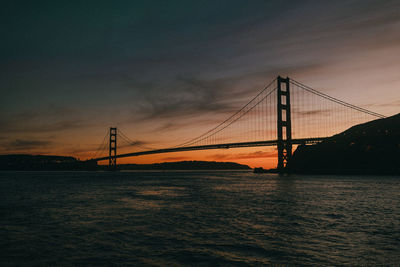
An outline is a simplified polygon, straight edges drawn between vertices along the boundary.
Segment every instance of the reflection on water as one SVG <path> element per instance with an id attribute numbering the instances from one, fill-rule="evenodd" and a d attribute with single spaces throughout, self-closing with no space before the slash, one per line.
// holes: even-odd
<path id="1" fill-rule="evenodd" d="M 400 261 L 400 188 L 399 177 L 315 176 L 278 176 L 274 174 L 255 174 L 248 172 L 119 172 L 115 173 L 99 172 L 1 172 L 0 177 L 0 265 L 121 265 L 125 264 L 158 266 L 173 265 L 266 265 L 270 264 L 317 265 L 397 265 Z"/>
<path id="2" fill-rule="evenodd" d="M 136 193 L 137 195 L 152 196 L 171 197 L 175 197 L 180 196 L 185 188 L 181 187 L 176 187 L 170 186 L 172 187 L 160 186 L 153 186 L 151 187 L 145 187 L 141 190 Z"/>
<path id="3" fill-rule="evenodd" d="M 157 200 L 135 199 L 137 198 L 128 198 L 124 197 L 126 198 L 122 198 L 118 200 L 121 201 L 121 205 L 124 205 L 125 207 L 140 210 L 155 209 L 159 209 L 165 206 L 166 202 L 165 201 Z"/>

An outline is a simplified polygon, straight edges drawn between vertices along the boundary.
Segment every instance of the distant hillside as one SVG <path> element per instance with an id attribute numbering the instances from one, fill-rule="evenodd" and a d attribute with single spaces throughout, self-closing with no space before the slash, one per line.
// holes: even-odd
<path id="1" fill-rule="evenodd" d="M 288 169 L 294 172 L 301 173 L 348 173 L 371 174 L 400 174 L 400 114 L 383 119 L 376 120 L 355 126 L 318 144 L 310 146 L 299 146 L 294 153 L 291 161 L 288 165 Z"/>
<path id="2" fill-rule="evenodd" d="M 51 171 L 58 170 L 62 171 L 69 170 L 105 170 L 109 167 L 105 165 L 98 165 L 92 161 L 80 161 L 72 157 L 57 156 L 31 155 L 15 154 L 13 155 L 0 155 L 0 170 L 13 170 L 38 171 L 42 170 L 45 171 L 49 170 Z M 251 169 L 249 166 L 231 162 L 219 162 L 197 161 L 183 161 L 179 162 L 170 162 L 151 164 L 124 164 L 118 165 L 118 170 L 246 170 Z"/>
<path id="3" fill-rule="evenodd" d="M 16 154 L 10 155 L 0 155 L 0 170 L 52 170 L 75 170 L 92 169 L 97 166 L 91 162 L 84 162 L 80 161 L 73 157 L 59 156 L 38 155 Z"/>
<path id="4" fill-rule="evenodd" d="M 118 168 L 122 170 L 128 170 L 126 169 L 133 170 L 248 170 L 252 169 L 248 166 L 232 162 L 225 162 L 203 161 L 182 161 L 180 162 L 169 162 L 150 164 L 129 164 L 119 165 Z"/>

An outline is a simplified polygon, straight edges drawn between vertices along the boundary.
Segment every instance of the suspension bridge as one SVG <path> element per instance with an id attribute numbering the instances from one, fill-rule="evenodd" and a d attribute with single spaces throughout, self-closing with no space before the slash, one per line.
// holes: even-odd
<path id="1" fill-rule="evenodd" d="M 277 146 L 277 170 L 284 170 L 291 159 L 294 146 L 303 144 L 308 145 L 314 144 L 322 141 L 326 138 L 343 131 L 354 125 L 381 118 L 385 116 L 335 98 L 303 84 L 293 79 L 278 76 L 241 108 L 219 124 L 190 140 L 171 147 L 157 149 L 145 146 L 138 142 L 132 141 L 125 133 L 112 126 L 97 151 L 92 161 L 99 161 L 108 160 L 109 168 L 117 168 L 117 158 L 132 157 L 153 154 L 216 149 L 225 149 L 249 147 Z M 128 153 L 117 154 L 117 137 L 126 145 L 130 146 L 135 150 Z M 108 156 L 99 156 L 104 152 L 108 149 Z"/>

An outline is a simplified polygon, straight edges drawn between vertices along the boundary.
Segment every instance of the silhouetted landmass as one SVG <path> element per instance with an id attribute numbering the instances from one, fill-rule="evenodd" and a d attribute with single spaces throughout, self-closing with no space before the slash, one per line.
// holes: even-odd
<path id="1" fill-rule="evenodd" d="M 13 155 L 0 155 L 0 170 L 38 171 L 54 171 L 61 170 L 59 171 L 74 170 L 107 170 L 109 166 L 103 165 L 96 165 L 96 162 L 92 161 L 80 161 L 73 157 L 36 155 L 26 155 L 17 154 Z M 219 162 L 197 161 L 184 161 L 180 162 L 170 162 L 151 164 L 124 164 L 118 165 L 118 170 L 247 170 L 251 169 L 249 166 L 231 162 Z"/>
<path id="2" fill-rule="evenodd" d="M 299 173 L 303 173 L 356 174 L 400 174 L 400 114 L 383 119 L 376 120 L 362 124 L 357 125 L 341 133 L 331 137 L 318 144 L 309 146 L 302 145 L 297 148 L 293 155 L 291 162 L 288 163 L 288 169 L 292 172 Z"/>
<path id="3" fill-rule="evenodd" d="M 80 161 L 73 157 L 59 156 L 38 155 L 16 154 L 11 155 L 0 155 L 0 170 L 24 170 L 28 171 L 35 170 L 89 170 L 96 169 L 97 165 L 94 162 Z"/>
<path id="4" fill-rule="evenodd" d="M 248 166 L 232 162 L 225 162 L 203 161 L 182 161 L 180 162 L 169 162 L 150 164 L 129 164 L 119 165 L 117 169 L 124 170 L 248 170 L 252 169 Z"/>

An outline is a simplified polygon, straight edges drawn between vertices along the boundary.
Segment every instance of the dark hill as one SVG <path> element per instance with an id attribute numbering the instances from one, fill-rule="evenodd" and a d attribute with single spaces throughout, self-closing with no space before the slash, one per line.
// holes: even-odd
<path id="1" fill-rule="evenodd" d="M 0 155 L 0 170 L 12 170 L 35 171 L 53 171 L 58 170 L 62 171 L 69 170 L 108 170 L 108 165 L 98 165 L 93 161 L 80 161 L 73 157 L 37 155 L 13 154 L 15 155 Z M 169 162 L 150 164 L 122 164 L 118 165 L 118 170 L 247 170 L 251 169 L 249 166 L 231 162 L 198 161 L 182 161 L 180 162 Z"/>
<path id="2" fill-rule="evenodd" d="M 119 165 L 117 169 L 124 170 L 128 170 L 126 169 L 133 170 L 248 170 L 252 169 L 248 166 L 232 162 L 225 162 L 203 161 L 182 161 L 180 162 L 169 162 L 150 164 L 129 164 Z"/>
<path id="3" fill-rule="evenodd" d="M 362 124 L 357 125 L 339 134 L 333 136 L 316 145 L 308 146 L 300 145 L 294 153 L 291 161 L 288 165 L 288 169 L 293 172 L 302 173 L 338 173 L 373 174 L 400 174 L 400 114 L 383 119 L 376 120 Z"/>
<path id="4" fill-rule="evenodd" d="M 0 155 L 0 170 L 24 170 L 28 171 L 35 170 L 73 170 L 92 169 L 96 167 L 95 163 L 89 162 L 84 162 L 80 161 L 73 157 L 60 156 L 42 155 L 15 154 L 14 154 L 8 155 Z"/>

